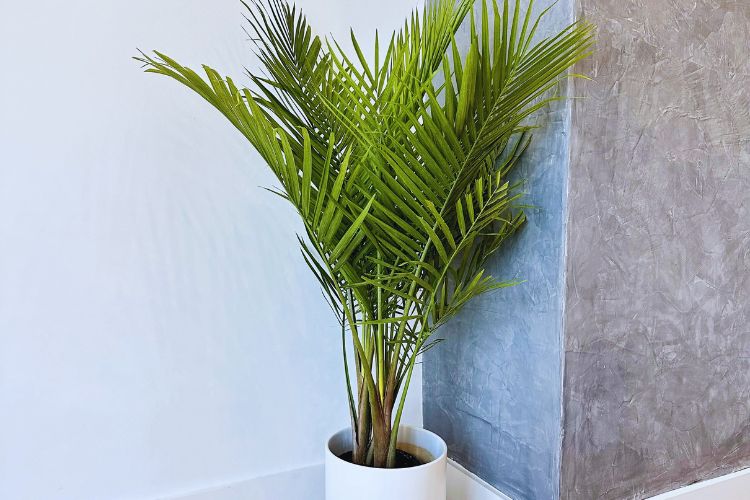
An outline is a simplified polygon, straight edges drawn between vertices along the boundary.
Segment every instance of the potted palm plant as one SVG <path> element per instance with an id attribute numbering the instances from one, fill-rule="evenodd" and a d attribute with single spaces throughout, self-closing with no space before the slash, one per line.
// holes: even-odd
<path id="1" fill-rule="evenodd" d="M 332 436 L 326 450 L 327 499 L 432 500 L 445 498 L 446 445 L 429 431 L 399 425 L 414 367 L 420 354 L 434 345 L 433 333 L 473 297 L 515 283 L 496 280 L 485 271 L 485 262 L 524 222 L 518 182 L 510 182 L 509 175 L 530 142 L 528 117 L 555 98 L 550 92 L 575 63 L 588 55 L 593 35 L 592 25 L 578 21 L 550 38 L 536 39 L 540 16 L 532 17 L 532 4 L 522 9 L 521 0 L 482 3 L 477 23 L 472 11 L 468 52 L 460 53 L 454 35 L 472 8 L 473 0 L 436 0 L 414 13 L 401 29 L 382 43 L 376 34 L 372 61 L 365 57 L 358 39 L 351 33 L 351 55 L 335 40 L 315 36 L 301 11 L 282 0 L 255 0 L 246 5 L 249 31 L 264 72 L 248 73 L 249 89 L 205 66 L 202 76 L 159 51 L 137 57 L 149 72 L 169 76 L 196 92 L 216 108 L 248 139 L 277 177 L 279 186 L 271 190 L 292 204 L 303 222 L 305 234 L 298 238 L 302 254 L 340 323 L 343 363 L 352 426 Z"/>

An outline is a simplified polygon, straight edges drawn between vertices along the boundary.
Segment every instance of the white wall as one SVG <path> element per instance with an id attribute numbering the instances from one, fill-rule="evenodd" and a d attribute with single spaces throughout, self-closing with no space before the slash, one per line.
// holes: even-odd
<path id="1" fill-rule="evenodd" d="M 241 79 L 242 66 L 254 64 L 241 27 L 241 4 L 235 0 L 27 1 L 0 0 L 0 351 L 0 498 L 12 500 L 156 498 L 321 462 L 323 439 L 332 431 L 347 424 L 337 327 L 300 257 L 293 234 L 299 229 L 293 212 L 280 200 L 257 187 L 273 180 L 240 136 L 201 99 L 167 79 L 143 74 L 131 57 L 137 48 L 158 48 L 188 64 L 208 63 Z M 394 29 L 411 7 L 405 0 L 300 0 L 321 32 L 347 36 L 347 26 Z M 414 381 L 409 420 L 420 422 L 421 382 Z"/>

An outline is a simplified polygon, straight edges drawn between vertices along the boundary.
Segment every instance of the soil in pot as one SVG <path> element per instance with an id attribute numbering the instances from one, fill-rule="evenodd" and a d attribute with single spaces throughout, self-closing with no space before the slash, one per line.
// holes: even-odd
<path id="1" fill-rule="evenodd" d="M 399 469 L 404 468 L 408 468 L 423 465 L 425 463 L 413 455 L 407 452 L 397 449 L 396 452 L 396 459 L 395 468 Z M 352 457 L 353 453 L 350 451 L 339 455 L 339 458 L 353 464 Z"/>

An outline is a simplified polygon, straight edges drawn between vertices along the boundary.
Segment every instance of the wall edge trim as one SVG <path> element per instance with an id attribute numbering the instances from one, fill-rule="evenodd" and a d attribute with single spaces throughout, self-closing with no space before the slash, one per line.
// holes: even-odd
<path id="1" fill-rule="evenodd" d="M 746 468 L 738 471 L 702 481 L 651 497 L 651 500 L 712 500 L 721 498 L 723 500 L 745 500 L 750 490 L 750 468 Z"/>
<path id="2" fill-rule="evenodd" d="M 192 491 L 169 495 L 160 496 L 158 500 L 235 500 L 240 497 L 249 500 L 266 500 L 271 493 L 275 500 L 302 500 L 298 495 L 300 485 L 308 484 L 312 495 L 303 500 L 320 500 L 324 481 L 324 471 L 323 464 L 315 464 L 270 474 L 196 489 Z M 513 500 L 449 458 L 447 474 L 449 500 Z M 295 491 L 287 490 L 287 485 L 295 485 Z"/>

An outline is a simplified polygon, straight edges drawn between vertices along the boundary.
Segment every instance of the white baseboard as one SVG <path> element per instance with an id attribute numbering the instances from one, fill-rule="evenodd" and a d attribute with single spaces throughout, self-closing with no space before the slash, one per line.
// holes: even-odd
<path id="1" fill-rule="evenodd" d="M 324 496 L 324 471 L 322 463 L 310 466 L 291 470 L 214 487 L 207 488 L 184 494 L 166 497 L 160 500 L 322 500 Z"/>
<path id="2" fill-rule="evenodd" d="M 454 461 L 450 460 L 448 462 L 447 480 L 448 500 L 513 500 L 496 489 Z"/>
<path id="3" fill-rule="evenodd" d="M 651 500 L 746 500 L 750 499 L 750 469 L 746 469 L 701 482 L 662 494 L 652 498 Z"/>
<path id="4" fill-rule="evenodd" d="M 292 470 L 212 488 L 208 488 L 185 494 L 167 497 L 161 500 L 324 500 L 324 470 L 322 464 Z M 447 475 L 448 500 L 511 500 L 459 465 L 449 460 Z"/>
<path id="5" fill-rule="evenodd" d="M 324 500 L 324 470 L 321 464 L 292 470 L 175 496 L 163 497 L 163 500 Z M 750 469 L 743 470 L 665 493 L 652 498 L 651 500 L 750 500 Z M 447 475 L 448 500 L 513 500 L 454 462 L 449 460 Z"/>

